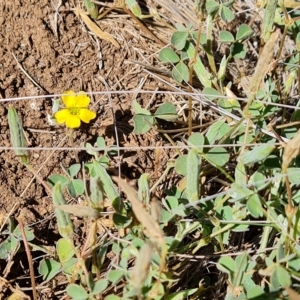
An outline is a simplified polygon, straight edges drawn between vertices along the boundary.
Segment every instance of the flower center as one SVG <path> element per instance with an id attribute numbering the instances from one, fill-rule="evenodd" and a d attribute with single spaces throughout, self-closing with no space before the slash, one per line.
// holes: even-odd
<path id="1" fill-rule="evenodd" d="M 70 107 L 69 110 L 72 115 L 78 115 L 80 111 L 80 108 L 76 107 Z"/>

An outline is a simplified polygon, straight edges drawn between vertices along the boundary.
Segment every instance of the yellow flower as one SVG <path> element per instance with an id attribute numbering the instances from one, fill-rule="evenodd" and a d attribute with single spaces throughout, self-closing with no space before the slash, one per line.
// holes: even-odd
<path id="1" fill-rule="evenodd" d="M 55 113 L 55 118 L 58 124 L 66 123 L 67 128 L 79 128 L 82 120 L 84 123 L 88 123 L 96 117 L 96 113 L 88 109 L 87 108 L 90 102 L 90 98 L 86 94 L 85 92 L 81 91 L 75 95 L 75 91 L 69 90 L 71 91 L 65 91 L 62 96 L 62 100 L 66 107 L 62 109 Z"/>

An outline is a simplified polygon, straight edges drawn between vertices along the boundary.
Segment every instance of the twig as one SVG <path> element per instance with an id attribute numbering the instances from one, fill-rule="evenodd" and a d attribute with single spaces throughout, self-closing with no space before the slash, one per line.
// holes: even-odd
<path id="1" fill-rule="evenodd" d="M 25 232 L 23 223 L 21 219 L 19 217 L 18 220 L 22 237 L 26 253 L 28 261 L 30 274 L 31 283 L 32 287 L 33 297 L 34 300 L 38 300 L 35 281 L 34 271 L 30 249 L 28 244 Z"/>
<path id="2" fill-rule="evenodd" d="M 13 52 L 11 52 L 12 55 L 16 62 L 18 66 L 21 70 L 32 83 L 37 87 L 41 89 L 47 93 L 47 91 L 32 78 L 25 70 L 19 62 Z"/>

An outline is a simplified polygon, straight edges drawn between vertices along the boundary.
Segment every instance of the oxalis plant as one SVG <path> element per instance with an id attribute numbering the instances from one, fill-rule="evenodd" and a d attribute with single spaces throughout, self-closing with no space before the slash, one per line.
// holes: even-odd
<path id="1" fill-rule="evenodd" d="M 33 231 L 25 230 L 24 243 L 33 249 L 46 252 L 48 257 L 41 260 L 38 270 L 44 281 L 50 281 L 62 273 L 68 279 L 69 283 L 66 288 L 67 295 L 73 299 L 99 299 L 105 295 L 105 299 L 130 299 L 134 298 L 145 299 L 162 299 L 167 293 L 171 299 L 177 295 L 167 292 L 171 279 L 171 275 L 166 273 L 167 269 L 167 255 L 170 242 L 166 240 L 162 227 L 163 222 L 172 219 L 172 213 L 169 209 L 163 209 L 157 200 L 150 200 L 149 174 L 143 174 L 138 181 L 138 191 L 122 179 L 110 175 L 107 171 L 110 155 L 115 155 L 115 149 L 104 151 L 101 156 L 99 149 L 107 149 L 103 137 L 98 137 L 96 145 L 86 144 L 87 152 L 94 157 L 92 161 L 84 164 L 82 171 L 86 172 L 86 181 L 77 178 L 81 168 L 79 164 L 73 164 L 67 169 L 63 168 L 66 175 L 53 174 L 48 179 L 48 183 L 43 182 L 42 178 L 36 177 L 42 183 L 53 200 L 58 231 L 61 237 L 56 243 L 54 253 L 42 247 L 30 243 L 34 238 Z M 70 91 L 63 94 L 62 99 L 66 107 L 54 113 L 54 117 L 61 123 L 65 123 L 73 131 L 81 121 L 93 118 L 83 115 L 94 116 L 87 108 L 88 102 L 84 93 L 76 94 Z M 37 172 L 30 166 L 30 156 L 28 150 L 24 150 L 26 144 L 21 121 L 15 109 L 10 106 L 8 115 L 12 142 L 17 156 L 22 164 L 28 168 L 33 174 L 38 176 Z M 74 240 L 74 225 L 70 215 L 88 218 L 90 226 L 84 245 L 77 245 Z M 20 234 L 17 227 L 11 224 L 6 241 L 1 244 L 2 250 L 9 249 L 14 252 L 4 251 L 1 258 L 5 258 L 16 253 L 20 247 Z M 119 260 L 114 268 L 105 271 L 106 275 L 103 278 L 103 268 L 108 251 L 112 251 Z M 114 211 L 111 224 L 107 225 L 104 220 L 105 200 L 107 198 Z M 70 196 L 84 198 L 86 205 L 69 205 L 65 199 Z M 97 233 L 100 229 L 104 233 L 106 226 L 111 227 L 106 230 L 119 230 L 119 238 L 111 238 L 113 233 L 103 234 L 101 240 L 97 239 Z M 125 283 L 120 297 L 109 291 L 118 285 L 121 281 Z M 124 204 L 117 189 L 115 182 L 125 194 L 128 203 Z M 35 275 L 31 273 L 32 286 L 34 291 L 34 298 L 37 299 L 37 293 L 35 289 Z M 189 295 L 194 293 L 196 289 L 181 291 L 182 295 Z M 132 259 L 136 260 L 134 268 L 129 269 L 129 265 Z M 129 234 L 124 235 L 124 229 L 130 229 Z M 86 105 L 78 104 L 83 100 Z M 82 114 L 81 109 L 87 110 Z M 182 237 L 188 233 L 189 228 Z M 183 214 L 185 209 L 181 208 Z"/>

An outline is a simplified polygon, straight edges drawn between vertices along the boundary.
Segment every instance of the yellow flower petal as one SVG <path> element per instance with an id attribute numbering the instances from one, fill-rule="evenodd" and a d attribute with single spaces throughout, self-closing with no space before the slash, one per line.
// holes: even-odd
<path id="1" fill-rule="evenodd" d="M 66 122 L 66 126 L 69 128 L 76 128 L 80 127 L 80 123 L 81 123 L 79 116 L 70 114 L 67 119 Z"/>
<path id="2" fill-rule="evenodd" d="M 93 119 L 96 117 L 96 113 L 95 112 L 88 109 L 87 109 L 83 108 L 85 109 L 80 109 L 79 116 L 79 117 L 83 122 L 88 123 Z"/>
<path id="3" fill-rule="evenodd" d="M 74 107 L 76 106 L 76 102 L 77 100 L 76 95 L 74 91 L 70 90 L 71 91 L 67 91 L 63 92 L 62 97 L 61 97 L 66 107 Z"/>
<path id="4" fill-rule="evenodd" d="M 61 124 L 65 122 L 68 118 L 70 114 L 69 110 L 67 109 L 63 109 L 56 112 L 54 116 L 57 122 L 57 123 Z"/>
<path id="5" fill-rule="evenodd" d="M 90 98 L 88 97 L 84 91 L 80 91 L 77 95 L 76 107 L 86 107 L 88 106 L 90 102 Z"/>

